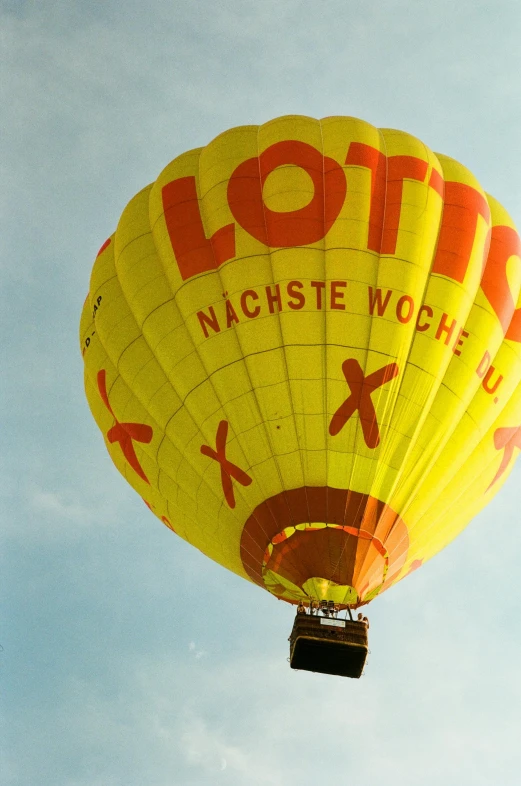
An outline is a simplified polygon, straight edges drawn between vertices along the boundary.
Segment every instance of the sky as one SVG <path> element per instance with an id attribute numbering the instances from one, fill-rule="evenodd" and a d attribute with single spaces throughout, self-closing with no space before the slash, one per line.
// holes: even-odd
<path id="1" fill-rule="evenodd" d="M 516 466 L 500 495 L 447 550 L 369 606 L 371 658 L 360 682 L 290 670 L 287 660 L 293 609 L 203 557 L 152 517 L 112 465 L 84 399 L 78 323 L 94 257 L 132 195 L 154 179 L 170 160 L 235 125 L 261 123 L 282 114 L 354 115 L 381 127 L 407 129 L 431 148 L 462 161 L 521 225 L 521 65 L 519 0 L 256 0 L 126 0 L 0 0 L 2 134 L 0 138 L 2 201 L 0 210 L 2 367 L 0 405 L 3 449 L 0 456 L 1 552 L 0 704 L 1 780 L 7 786 L 303 786 L 313 783 L 402 786 L 519 786 L 521 765 L 521 621 L 519 610 L 521 463 Z"/>

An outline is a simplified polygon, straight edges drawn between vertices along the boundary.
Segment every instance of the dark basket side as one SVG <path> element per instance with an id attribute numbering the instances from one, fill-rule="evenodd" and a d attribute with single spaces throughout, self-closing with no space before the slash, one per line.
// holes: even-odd
<path id="1" fill-rule="evenodd" d="M 367 626 L 362 622 L 329 618 L 317 615 L 297 614 L 290 637 L 290 668 L 359 679 L 363 671 L 367 656 L 368 648 Z"/>

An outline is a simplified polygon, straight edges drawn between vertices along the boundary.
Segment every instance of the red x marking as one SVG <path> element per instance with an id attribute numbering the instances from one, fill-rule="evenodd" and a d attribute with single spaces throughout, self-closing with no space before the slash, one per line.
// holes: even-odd
<path id="1" fill-rule="evenodd" d="M 221 480 L 225 498 L 230 508 L 234 508 L 236 504 L 234 494 L 232 479 L 233 478 L 243 486 L 247 486 L 251 484 L 252 478 L 245 472 L 236 465 L 226 459 L 226 443 L 229 424 L 227 420 L 222 420 L 219 424 L 216 436 L 216 448 L 215 450 L 207 445 L 202 445 L 200 449 L 201 453 L 219 462 L 221 471 Z"/>
<path id="2" fill-rule="evenodd" d="M 342 365 L 342 369 L 351 394 L 337 410 L 333 416 L 328 429 L 331 436 L 338 434 L 353 414 L 358 410 L 364 438 L 368 447 L 376 448 L 380 441 L 380 433 L 375 409 L 371 399 L 372 393 L 378 388 L 398 375 L 399 369 L 396 363 L 390 364 L 365 377 L 363 370 L 356 359 L 347 359 Z"/>
<path id="3" fill-rule="evenodd" d="M 497 450 L 504 449 L 504 454 L 500 466 L 496 475 L 487 489 L 487 491 L 496 483 L 506 470 L 513 456 L 514 448 L 521 449 L 521 426 L 517 427 L 506 427 L 497 429 L 494 434 L 494 444 Z"/>
<path id="4" fill-rule="evenodd" d="M 152 440 L 153 432 L 152 428 L 148 425 L 135 423 L 120 423 L 114 414 L 109 402 L 106 387 L 106 371 L 103 369 L 97 373 L 97 382 L 100 395 L 106 407 L 115 419 L 115 424 L 107 433 L 107 438 L 110 443 L 118 442 L 125 457 L 132 468 L 146 483 L 150 484 L 148 479 L 137 458 L 132 440 L 144 443 L 148 443 Z"/>

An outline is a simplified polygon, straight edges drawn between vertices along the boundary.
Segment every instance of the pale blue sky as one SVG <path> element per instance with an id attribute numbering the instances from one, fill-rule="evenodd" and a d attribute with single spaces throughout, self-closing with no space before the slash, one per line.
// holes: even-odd
<path id="1" fill-rule="evenodd" d="M 84 400 L 77 326 L 93 259 L 129 199 L 181 151 L 204 144 L 232 125 L 262 122 L 284 113 L 356 115 L 382 127 L 399 127 L 420 137 L 432 148 L 463 161 L 521 225 L 521 49 L 520 0 L 256 0 L 152 0 L 148 1 L 4 0 L 0 3 L 2 136 L 0 140 L 2 176 L 2 445 L 0 484 L 2 519 L 0 702 L 3 719 L 1 777 L 6 786 L 306 786 L 314 783 L 365 786 L 518 786 L 521 781 L 521 624 L 519 610 L 521 466 L 515 468 L 501 495 L 448 550 L 370 606 L 372 656 L 360 682 L 291 671 L 286 661 L 292 609 L 205 559 L 162 527 L 114 470 Z"/>

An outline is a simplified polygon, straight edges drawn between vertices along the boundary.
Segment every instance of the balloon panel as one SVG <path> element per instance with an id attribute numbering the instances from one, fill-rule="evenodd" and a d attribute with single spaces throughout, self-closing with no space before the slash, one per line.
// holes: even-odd
<path id="1" fill-rule="evenodd" d="M 294 116 L 227 131 L 204 148 L 180 155 L 126 207 L 117 228 L 96 259 L 80 326 L 87 398 L 115 466 L 165 524 L 217 562 L 290 602 L 309 597 L 357 606 L 372 599 L 442 549 L 493 496 L 505 480 L 521 447 L 521 390 L 520 241 L 510 217 L 461 164 L 433 152 L 412 136 L 344 117 L 319 120 Z"/>

